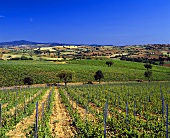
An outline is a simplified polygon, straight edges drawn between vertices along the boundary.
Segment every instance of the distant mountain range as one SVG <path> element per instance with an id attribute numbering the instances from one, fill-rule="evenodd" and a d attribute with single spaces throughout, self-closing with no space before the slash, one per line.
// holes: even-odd
<path id="1" fill-rule="evenodd" d="M 10 46 L 25 45 L 34 45 L 43 44 L 51 46 L 56 46 L 56 45 L 60 46 L 65 45 L 74 45 L 78 46 L 83 45 L 88 45 L 86 44 L 72 44 L 58 43 L 41 43 L 29 41 L 23 40 L 19 40 L 17 41 L 4 42 L 0 42 L 0 46 L 2 47 L 3 46 L 8 46 L 6 45 Z M 94 44 L 92 44 L 90 45 L 88 46 L 100 46 L 102 45 Z M 113 46 L 111 45 L 106 45 L 109 46 Z"/>
<path id="2" fill-rule="evenodd" d="M 4 42 L 0 42 L 0 45 L 10 45 L 14 46 L 19 45 L 31 45 L 44 44 L 48 44 L 46 43 L 40 43 L 34 42 L 23 40 L 18 40 L 20 41 L 16 41 Z"/>

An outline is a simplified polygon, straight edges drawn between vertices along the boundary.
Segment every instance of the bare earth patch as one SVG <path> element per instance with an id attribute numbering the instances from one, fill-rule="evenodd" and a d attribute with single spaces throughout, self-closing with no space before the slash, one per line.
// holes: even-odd
<path id="1" fill-rule="evenodd" d="M 66 64 L 66 62 L 54 62 L 57 64 Z"/>
<path id="2" fill-rule="evenodd" d="M 60 100 L 58 89 L 56 89 L 55 92 L 55 101 L 52 114 L 50 118 L 50 128 L 52 133 L 52 137 L 57 138 L 55 137 L 60 138 L 67 138 L 74 137 L 74 136 L 76 133 L 75 129 L 72 125 L 71 127 L 72 121 L 72 120 L 68 112 L 65 107 L 65 105 L 61 103 L 61 98 Z"/>

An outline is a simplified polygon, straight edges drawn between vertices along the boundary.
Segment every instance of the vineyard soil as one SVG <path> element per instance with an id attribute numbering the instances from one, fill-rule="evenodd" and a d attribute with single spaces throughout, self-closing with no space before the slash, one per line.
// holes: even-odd
<path id="1" fill-rule="evenodd" d="M 52 133 L 52 137 L 56 137 L 61 138 L 66 137 L 64 138 L 69 138 L 74 136 L 76 132 L 76 130 L 72 125 L 72 120 L 70 116 L 69 115 L 68 111 L 66 109 L 64 104 L 62 104 L 61 99 L 60 100 L 58 89 L 55 89 L 55 101 L 54 106 L 52 112 L 52 114 L 50 118 L 50 128 Z"/>

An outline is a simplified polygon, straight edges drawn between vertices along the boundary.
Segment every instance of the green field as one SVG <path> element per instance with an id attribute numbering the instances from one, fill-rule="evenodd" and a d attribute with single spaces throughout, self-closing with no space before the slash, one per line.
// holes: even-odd
<path id="1" fill-rule="evenodd" d="M 95 116 L 93 119 L 87 115 L 89 123 L 87 128 L 87 122 L 79 121 L 76 122 L 77 128 L 78 126 L 80 132 L 80 136 L 86 137 L 90 136 L 101 137 L 103 136 L 103 119 L 104 113 L 103 111 L 106 106 L 106 101 L 108 101 L 107 112 L 108 110 L 108 115 L 106 123 L 107 137 L 111 138 L 122 137 L 146 137 L 150 138 L 159 137 L 165 137 L 166 133 L 167 111 L 166 107 L 170 100 L 170 86 L 168 82 L 152 82 L 150 83 L 120 83 L 100 85 L 72 86 L 67 89 L 60 88 L 61 93 L 65 94 L 66 100 L 69 96 L 69 100 L 75 101 L 78 105 L 84 108 L 88 114 L 91 114 Z M 82 127 L 82 125 L 86 126 L 84 132 Z M 81 114 L 79 110 L 81 108 L 78 108 L 78 113 Z M 82 117 L 79 118 L 82 120 Z M 92 122 L 89 121 L 92 119 Z M 69 103 L 72 104 L 72 102 Z"/>
<path id="2" fill-rule="evenodd" d="M 170 101 L 170 87 L 169 82 L 152 82 L 148 83 L 128 82 L 118 82 L 113 84 L 80 85 L 76 85 L 65 87 L 46 87 L 33 88 L 5 89 L 0 90 L 0 105 L 1 109 L 0 124 L 0 137 L 26 137 L 33 138 L 36 130 L 39 138 L 48 137 L 46 138 L 61 137 L 75 137 L 79 138 L 104 137 L 104 126 L 106 127 L 106 136 L 109 138 L 125 137 L 158 138 L 165 138 L 168 132 L 170 132 L 170 128 L 168 128 L 170 119 L 168 115 L 170 111 L 166 109 Z M 105 125 L 104 123 L 104 119 L 106 119 Z M 36 116 L 38 117 L 36 122 Z"/>
<path id="3" fill-rule="evenodd" d="M 23 78 L 29 76 L 33 78 L 34 82 L 34 84 L 51 83 L 56 83 L 60 82 L 59 78 L 56 77 L 56 74 L 61 70 L 71 70 L 75 72 L 73 82 L 81 82 L 94 81 L 94 75 L 97 70 L 101 70 L 102 71 L 104 75 L 104 79 L 102 81 L 106 82 L 119 81 L 134 81 L 138 79 L 143 80 L 148 80 L 144 77 L 144 73 L 146 70 L 143 65 L 145 65 L 143 63 L 129 62 L 127 61 L 113 60 L 114 64 L 110 67 L 109 67 L 105 64 L 106 60 L 80 60 L 78 61 L 74 60 L 72 61 L 66 61 L 66 64 L 56 64 L 56 62 L 38 61 L 0 61 L 0 85 L 1 87 L 6 86 L 23 85 Z M 152 71 L 153 73 L 151 80 L 152 81 L 170 81 L 170 69 L 169 67 L 165 67 L 153 65 Z"/>
<path id="4" fill-rule="evenodd" d="M 23 79 L 28 76 L 34 79 L 34 84 L 55 83 L 60 83 L 61 81 L 56 77 L 58 72 L 62 70 L 70 70 L 74 72 L 74 77 L 73 82 L 82 82 L 66 87 L 49 87 L 43 88 L 15 87 L 12 89 L 1 88 L 0 93 L 0 107 L 2 108 L 0 113 L 2 118 L 0 116 L 0 137 L 17 137 L 17 135 L 28 137 L 33 137 L 37 129 L 38 138 L 47 137 L 67 136 L 68 137 L 104 137 L 104 116 L 106 120 L 105 124 L 107 137 L 165 137 L 170 130 L 168 127 L 169 119 L 167 115 L 170 111 L 166 109 L 170 101 L 170 87 L 169 83 L 170 79 L 170 68 L 166 67 L 153 65 L 151 82 L 149 84 L 144 76 L 146 70 L 143 63 L 130 62 L 117 60 L 113 60 L 114 63 L 112 67 L 109 67 L 104 63 L 108 60 L 71 60 L 73 61 L 68 61 L 64 64 L 59 64 L 58 62 L 40 61 L 0 61 L 0 87 L 10 86 L 23 85 Z M 106 82 L 105 84 L 87 85 L 89 84 L 79 85 L 89 81 L 94 81 L 94 73 L 99 70 L 103 71 L 104 77 L 101 82 Z M 38 116 L 38 128 L 36 129 L 35 128 L 35 116 Z M 135 81 L 138 80 L 146 80 L 141 83 Z M 38 111 L 34 109 L 36 103 L 37 107 Z"/>

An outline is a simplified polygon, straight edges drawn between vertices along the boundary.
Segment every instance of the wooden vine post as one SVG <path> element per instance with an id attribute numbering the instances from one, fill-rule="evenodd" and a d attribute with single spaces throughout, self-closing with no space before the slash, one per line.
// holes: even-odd
<path id="1" fill-rule="evenodd" d="M 35 133 L 34 138 L 38 138 L 38 102 L 36 102 L 36 114 L 35 118 L 36 116 L 35 125 Z"/>

